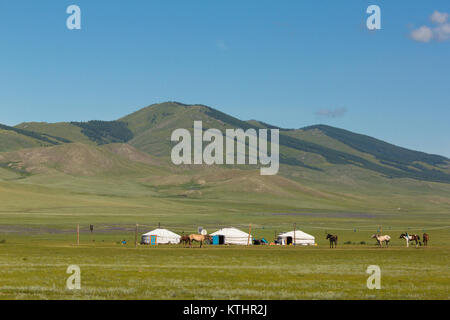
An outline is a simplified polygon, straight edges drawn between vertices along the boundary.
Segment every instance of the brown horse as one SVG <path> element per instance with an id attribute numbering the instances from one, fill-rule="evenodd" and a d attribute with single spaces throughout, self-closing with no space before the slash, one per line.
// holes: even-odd
<path id="1" fill-rule="evenodd" d="M 200 248 L 201 248 L 204 241 L 207 240 L 211 241 L 212 237 L 209 235 L 192 234 L 190 235 L 189 236 L 189 241 L 190 247 L 192 247 L 192 243 L 193 241 L 200 242 Z"/>
<path id="2" fill-rule="evenodd" d="M 189 244 L 190 246 L 191 242 L 189 235 L 182 235 L 180 239 L 180 243 L 185 245 L 186 248 L 187 244 Z"/>
<path id="3" fill-rule="evenodd" d="M 336 235 L 327 234 L 326 239 L 329 239 L 330 244 L 330 248 L 337 247 L 338 236 Z"/>
<path id="4" fill-rule="evenodd" d="M 424 233 L 423 236 L 423 242 L 424 246 L 427 246 L 427 244 L 429 240 L 429 235 L 426 233 Z"/>

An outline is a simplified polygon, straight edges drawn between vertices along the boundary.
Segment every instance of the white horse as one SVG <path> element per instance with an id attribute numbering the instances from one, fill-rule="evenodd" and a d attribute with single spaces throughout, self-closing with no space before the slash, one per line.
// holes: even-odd
<path id="1" fill-rule="evenodd" d="M 371 237 L 376 239 L 380 247 L 382 247 L 383 241 L 385 244 L 387 248 L 389 243 L 390 242 L 391 238 L 389 235 L 385 235 L 381 236 L 377 234 L 373 234 Z"/>

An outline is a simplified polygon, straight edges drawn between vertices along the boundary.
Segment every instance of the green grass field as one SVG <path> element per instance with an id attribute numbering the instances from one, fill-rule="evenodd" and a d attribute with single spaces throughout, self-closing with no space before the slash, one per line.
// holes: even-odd
<path id="1" fill-rule="evenodd" d="M 353 213 L 269 214 L 236 212 L 225 217 L 220 213 L 225 204 L 216 205 L 221 209 L 205 213 L 194 213 L 199 204 L 189 206 L 180 204 L 177 209 L 186 211 L 184 215 L 147 215 L 146 219 L 154 221 L 156 225 L 141 225 L 138 230 L 143 233 L 157 226 L 158 220 L 162 226 L 177 232 L 194 232 L 197 225 L 202 225 L 213 233 L 219 226 L 234 225 L 248 232 L 248 223 L 252 223 L 252 233 L 256 238 L 265 237 L 272 240 L 276 232 L 292 230 L 292 223 L 296 221 L 298 228 L 315 236 L 319 246 L 309 247 L 253 246 L 249 247 L 229 246 L 206 246 L 202 248 L 185 248 L 179 245 L 134 246 L 134 222 L 143 222 L 144 218 L 135 212 L 127 216 L 116 213 L 88 216 L 67 213 L 61 214 L 21 214 L 21 223 L 5 214 L 0 215 L 2 228 L 0 232 L 0 299 L 450 299 L 450 243 L 449 214 L 433 215 L 434 219 L 418 214 L 365 214 Z M 429 247 L 405 248 L 405 243 L 397 237 L 404 231 L 422 234 L 423 229 L 431 235 Z M 366 286 L 367 277 L 366 270 L 369 265 L 379 265 L 382 271 L 381 290 L 369 290 Z M 73 264 L 81 267 L 81 290 L 66 290 L 67 267 Z M 391 248 L 377 248 L 371 236 L 382 222 L 382 232 L 392 236 Z M 325 235 L 325 231 L 339 234 L 339 248 L 329 250 Z M 76 222 L 81 222 L 80 245 L 76 246 Z M 95 225 L 94 235 L 88 232 L 88 220 Z M 127 240 L 127 245 L 118 244 L 123 239 Z"/>

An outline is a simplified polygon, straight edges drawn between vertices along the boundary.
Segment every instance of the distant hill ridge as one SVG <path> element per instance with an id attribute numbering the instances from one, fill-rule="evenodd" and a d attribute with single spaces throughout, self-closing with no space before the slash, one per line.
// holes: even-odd
<path id="1" fill-rule="evenodd" d="M 0 130 L 14 131 L 16 135 L 34 140 L 28 147 L 35 147 L 34 142 L 39 142 L 43 146 L 48 146 L 74 142 L 102 145 L 114 143 L 127 143 L 139 150 L 155 156 L 169 157 L 173 144 L 170 140 L 171 132 L 178 128 L 192 129 L 193 121 L 202 120 L 204 128 L 217 128 L 221 130 L 229 128 L 240 128 L 244 129 L 255 128 L 280 129 L 280 160 L 292 173 L 296 170 L 310 170 L 327 173 L 332 167 L 351 166 L 377 173 L 389 178 L 409 178 L 418 180 L 450 183 L 450 160 L 445 157 L 407 149 L 364 135 L 325 125 L 316 125 L 298 129 L 284 129 L 256 120 L 244 121 L 208 106 L 197 104 L 185 104 L 178 102 L 166 102 L 146 107 L 115 121 L 97 121 L 51 124 L 24 123 L 14 127 L 0 125 Z M 0 143 L 0 152 L 20 149 L 10 136 L 5 136 L 11 143 Z"/>

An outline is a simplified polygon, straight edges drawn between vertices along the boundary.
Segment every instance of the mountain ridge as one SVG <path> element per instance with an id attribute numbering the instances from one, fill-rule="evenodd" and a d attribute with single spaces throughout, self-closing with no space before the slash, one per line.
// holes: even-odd
<path id="1" fill-rule="evenodd" d="M 185 104 L 178 102 L 166 102 L 147 106 L 114 121 L 95 121 L 49 124 L 23 123 L 15 127 L 6 128 L 18 133 L 31 136 L 44 144 L 53 145 L 76 142 L 87 143 L 87 139 L 95 145 L 102 145 L 114 143 L 127 143 L 139 150 L 154 156 L 168 157 L 174 144 L 170 139 L 171 133 L 174 129 L 181 128 L 192 130 L 193 121 L 202 120 L 204 128 L 216 128 L 220 130 L 240 128 L 246 130 L 251 128 L 260 129 L 280 129 L 280 162 L 287 166 L 287 171 L 297 168 L 301 170 L 326 171 L 332 166 L 350 166 L 372 171 L 390 178 L 405 178 L 446 183 L 450 183 L 450 160 L 444 156 L 434 155 L 397 146 L 369 136 L 330 126 L 321 124 L 295 129 L 280 128 L 257 120 L 244 121 L 211 107 L 200 104 Z M 56 134 L 65 135 L 61 137 Z"/>

